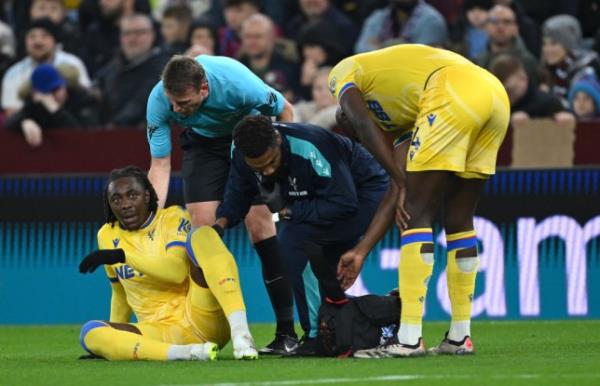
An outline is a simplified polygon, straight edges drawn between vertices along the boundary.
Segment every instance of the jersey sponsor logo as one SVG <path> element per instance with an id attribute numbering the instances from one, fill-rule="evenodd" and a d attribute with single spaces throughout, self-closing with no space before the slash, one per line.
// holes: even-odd
<path id="1" fill-rule="evenodd" d="M 119 238 L 116 238 L 112 240 L 114 248 L 117 248 L 119 244 L 120 240 Z"/>
<path id="2" fill-rule="evenodd" d="M 368 100 L 366 101 L 368 109 L 372 111 L 375 116 L 381 121 L 391 121 L 390 117 L 389 116 L 383 109 L 383 108 L 377 100 Z"/>
<path id="3" fill-rule="evenodd" d="M 152 241 L 154 241 L 155 231 L 155 229 L 150 230 L 147 234 L 148 238 Z"/>
<path id="4" fill-rule="evenodd" d="M 191 226 L 190 222 L 186 219 L 185 218 L 181 218 L 180 221 L 177 231 L 178 234 L 187 234 L 191 230 Z"/>
<path id="5" fill-rule="evenodd" d="M 117 275 L 120 279 L 125 280 L 133 278 L 136 276 L 140 277 L 144 275 L 140 272 L 135 271 L 135 270 L 126 264 L 123 264 L 115 269 Z"/>
<path id="6" fill-rule="evenodd" d="M 435 114 L 431 113 L 427 116 L 427 119 L 430 127 L 432 126 L 437 116 Z"/>
<path id="7" fill-rule="evenodd" d="M 149 125 L 148 124 L 147 129 L 148 138 L 151 140 L 154 134 L 158 129 L 158 126 Z"/>

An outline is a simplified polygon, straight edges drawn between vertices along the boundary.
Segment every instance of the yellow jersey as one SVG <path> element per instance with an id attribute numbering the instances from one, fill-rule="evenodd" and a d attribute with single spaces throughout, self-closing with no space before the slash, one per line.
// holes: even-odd
<path id="1" fill-rule="evenodd" d="M 392 132 L 395 138 L 405 137 L 413 128 L 419 112 L 419 101 L 423 92 L 428 79 L 432 73 L 444 67 L 457 64 L 475 65 L 465 58 L 450 51 L 417 44 L 403 44 L 356 55 L 347 58 L 338 63 L 331 71 L 328 80 L 331 93 L 339 99 L 348 88 L 356 87 L 363 96 L 371 117 L 383 131 Z"/>
<path id="2" fill-rule="evenodd" d="M 135 314 L 139 322 L 149 322 L 178 320 L 182 317 L 183 309 L 189 286 L 189 262 L 185 248 L 186 239 L 191 227 L 189 214 L 181 207 L 173 206 L 166 209 L 159 209 L 156 213 L 152 213 L 140 229 L 132 231 L 122 229 L 118 223 L 106 224 L 98 231 L 98 245 L 100 249 L 123 249 L 126 256 L 126 262 L 112 265 L 105 265 L 106 273 L 113 286 L 113 296 L 111 308 L 111 322 L 129 322 L 123 308 L 128 306 Z"/>

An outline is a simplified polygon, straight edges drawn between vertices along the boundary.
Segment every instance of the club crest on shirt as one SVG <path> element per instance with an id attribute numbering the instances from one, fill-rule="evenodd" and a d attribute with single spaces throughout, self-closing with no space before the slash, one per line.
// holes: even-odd
<path id="1" fill-rule="evenodd" d="M 332 77 L 329 83 L 329 89 L 332 94 L 334 94 L 336 89 L 336 81 L 337 81 L 335 76 L 333 77 Z"/>
<path id="2" fill-rule="evenodd" d="M 153 241 L 154 241 L 155 229 L 150 230 L 147 234 L 148 238 Z"/>

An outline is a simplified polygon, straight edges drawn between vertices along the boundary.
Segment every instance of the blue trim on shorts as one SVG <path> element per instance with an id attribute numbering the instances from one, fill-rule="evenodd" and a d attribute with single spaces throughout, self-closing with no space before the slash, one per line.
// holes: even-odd
<path id="1" fill-rule="evenodd" d="M 195 232 L 195 230 L 191 232 L 188 235 L 185 245 L 186 250 L 191 261 L 196 267 L 199 267 L 199 264 L 197 260 L 193 251 L 191 241 L 192 237 Z"/>
<path id="2" fill-rule="evenodd" d="M 85 350 L 91 354 L 95 354 L 93 352 L 89 350 L 84 341 L 85 336 L 89 333 L 92 329 L 102 327 L 109 327 L 109 326 L 106 322 L 96 320 L 92 320 L 87 322 L 82 326 L 79 341 L 80 339 L 80 344 Z"/>

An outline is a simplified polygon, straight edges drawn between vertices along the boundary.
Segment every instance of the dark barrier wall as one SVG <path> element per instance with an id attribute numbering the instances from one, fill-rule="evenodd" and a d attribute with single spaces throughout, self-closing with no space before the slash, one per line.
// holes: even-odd
<path id="1" fill-rule="evenodd" d="M 44 144 L 38 148 L 32 148 L 26 144 L 21 135 L 0 129 L 0 174 L 47 173 L 80 173 L 107 172 L 114 168 L 122 167 L 129 164 L 137 165 L 145 169 L 149 167 L 149 154 L 145 131 L 132 129 L 87 131 L 61 129 L 63 130 L 49 130 L 44 133 Z M 575 153 L 575 165 L 600 165 L 600 153 L 597 148 L 600 141 L 600 122 L 579 122 L 576 130 Z M 511 165 L 511 156 L 512 137 L 510 129 L 498 156 L 498 165 Z M 173 147 L 173 170 L 180 170 L 181 160 L 181 153 L 177 145 L 178 129 L 172 133 Z"/>
<path id="2" fill-rule="evenodd" d="M 481 253 L 481 264 L 473 310 L 474 317 L 483 318 L 506 319 L 533 318 L 600 318 L 600 169 L 573 170 L 517 171 L 500 171 L 488 184 L 476 221 Z M 79 275 L 76 268 L 81 257 L 96 247 L 95 234 L 103 219 L 101 197 L 105 176 L 48 176 L 44 177 L 5 177 L 0 179 L 0 323 L 76 323 L 91 319 L 108 318 L 110 289 L 102 270 L 90 276 Z M 261 280 L 259 262 L 242 227 L 227 232 L 226 241 L 238 261 L 247 306 L 251 321 L 271 321 L 273 317 Z M 391 230 L 368 258 L 359 281 L 350 291 L 355 294 L 383 293 L 397 286 L 397 268 L 399 257 L 399 239 L 397 231 Z M 444 235 L 437 228 L 436 264 L 430 284 L 426 312 L 427 319 L 447 319 L 449 314 L 449 303 L 446 292 Z M 173 178 L 170 202 L 180 202 L 181 184 L 179 178 Z"/>

